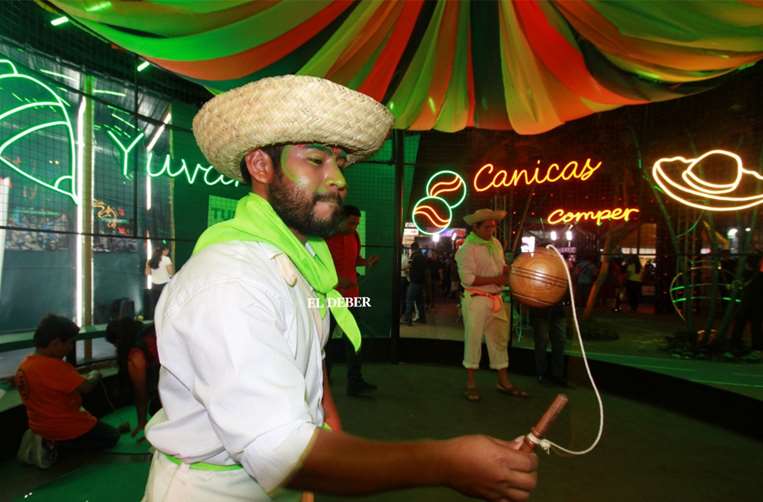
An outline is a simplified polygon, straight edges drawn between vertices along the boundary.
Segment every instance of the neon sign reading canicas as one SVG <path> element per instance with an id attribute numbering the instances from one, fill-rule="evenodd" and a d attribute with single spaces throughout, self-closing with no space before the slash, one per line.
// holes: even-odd
<path id="1" fill-rule="evenodd" d="M 574 160 L 567 162 L 563 167 L 557 163 L 552 163 L 543 169 L 540 165 L 540 160 L 537 161 L 537 166 L 531 170 L 527 168 L 515 169 L 511 174 L 505 169 L 496 169 L 492 163 L 485 164 L 475 174 L 473 180 L 473 187 L 478 192 L 483 192 L 492 188 L 500 188 L 517 187 L 521 185 L 540 185 L 546 183 L 554 183 L 562 181 L 568 181 L 574 178 L 584 181 L 590 178 L 602 165 L 601 160 L 594 165 L 591 158 L 587 158 L 583 164 Z"/>

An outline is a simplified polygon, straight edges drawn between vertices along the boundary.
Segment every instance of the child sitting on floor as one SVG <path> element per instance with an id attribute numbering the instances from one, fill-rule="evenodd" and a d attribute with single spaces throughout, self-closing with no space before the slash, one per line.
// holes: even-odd
<path id="1" fill-rule="evenodd" d="M 18 368 L 15 378 L 17 388 L 27 411 L 30 431 L 43 439 L 49 449 L 53 444 L 59 448 L 100 450 L 114 447 L 120 436 L 119 430 L 99 420 L 81 407 L 83 395 L 92 391 L 102 378 L 99 372 L 93 372 L 87 379 L 80 375 L 73 366 L 62 359 L 74 349 L 75 338 L 80 328 L 69 319 L 51 314 L 42 319 L 34 334 L 35 352 L 24 359 Z"/>

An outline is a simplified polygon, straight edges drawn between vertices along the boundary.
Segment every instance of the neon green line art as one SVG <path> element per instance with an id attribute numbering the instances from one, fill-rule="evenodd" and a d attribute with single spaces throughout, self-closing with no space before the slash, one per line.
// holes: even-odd
<path id="1" fill-rule="evenodd" d="M 51 101 L 49 102 L 46 101 L 42 102 L 34 102 L 25 104 L 0 114 L 0 121 L 14 114 L 22 111 L 29 108 L 39 107 L 46 106 L 56 106 L 58 103 Z"/>
<path id="2" fill-rule="evenodd" d="M 130 180 L 134 179 L 128 174 L 128 168 L 129 152 L 133 149 L 140 139 L 142 139 L 145 134 L 141 132 L 138 136 L 137 135 L 128 147 L 125 147 L 112 131 L 107 131 L 107 133 L 115 142 L 119 146 L 123 153 L 122 173 L 124 177 Z"/>
<path id="3" fill-rule="evenodd" d="M 239 186 L 238 181 L 228 178 L 221 174 L 217 173 L 211 165 L 205 167 L 198 163 L 194 167 L 193 172 L 189 171 L 188 166 L 185 160 L 181 158 L 181 167 L 173 172 L 171 168 L 171 158 L 169 154 L 165 155 L 161 168 L 157 172 L 152 171 L 152 167 L 153 152 L 148 152 L 146 158 L 146 171 L 149 176 L 153 177 L 157 177 L 165 174 L 173 178 L 184 175 L 189 184 L 193 184 L 200 171 L 204 173 L 202 178 L 205 184 L 209 186 L 213 186 L 217 184 Z M 210 179 L 210 172 L 212 176 Z"/>
<path id="4" fill-rule="evenodd" d="M 128 126 L 134 129 L 136 129 L 136 126 L 123 118 L 113 113 L 112 112 L 111 116 L 127 125 Z"/>
<path id="5" fill-rule="evenodd" d="M 116 91 L 104 90 L 102 90 L 97 89 L 92 92 L 95 94 L 100 94 L 111 95 L 120 97 L 124 97 L 127 95 L 124 93 Z"/>
<path id="6" fill-rule="evenodd" d="M 0 64 L 8 64 L 11 68 L 11 73 L 13 74 L 17 74 L 18 72 L 16 67 L 13 62 L 7 59 L 0 59 Z"/>
<path id="7" fill-rule="evenodd" d="M 1 120 L 29 109 L 50 107 L 53 112 L 61 116 L 61 120 L 51 120 L 28 128 L 21 131 L 9 138 L 0 145 L 0 162 L 30 180 L 52 190 L 63 194 L 72 199 L 75 204 L 79 204 L 79 198 L 76 187 L 76 160 L 75 141 L 72 123 L 66 110 L 66 104 L 53 89 L 38 79 L 18 72 L 17 67 L 9 60 L 0 58 L 0 65 L 5 64 L 10 68 L 10 72 L 0 74 L 0 82 L 5 81 L 21 80 L 29 82 L 35 86 L 44 90 L 53 100 L 46 99 L 41 101 L 27 100 L 24 104 L 7 111 L 0 116 Z M 59 177 L 50 183 L 31 174 L 5 158 L 4 153 L 6 149 L 21 139 L 37 131 L 62 125 L 66 131 L 69 148 L 69 173 Z M 70 191 L 62 188 L 63 182 L 70 181 Z"/>
<path id="8" fill-rule="evenodd" d="M 71 76 L 63 74 L 48 70 L 42 69 L 43 70 L 38 70 L 42 73 L 52 76 L 57 77 L 68 80 L 78 83 L 77 79 Z"/>

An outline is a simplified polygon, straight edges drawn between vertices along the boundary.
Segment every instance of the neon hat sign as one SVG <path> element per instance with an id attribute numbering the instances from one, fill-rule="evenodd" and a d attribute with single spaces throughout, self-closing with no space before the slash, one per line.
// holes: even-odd
<path id="1" fill-rule="evenodd" d="M 679 156 L 659 159 L 652 167 L 652 177 L 665 194 L 684 205 L 698 209 L 720 212 L 725 211 L 737 211 L 750 208 L 763 203 L 763 193 L 753 193 L 760 192 L 760 183 L 763 179 L 763 175 L 743 167 L 743 163 L 740 156 L 732 152 L 718 149 L 709 151 L 694 159 L 689 159 Z M 711 164 L 723 167 L 725 171 L 734 173 L 724 182 L 712 182 L 705 179 L 703 173 L 695 171 Z M 728 165 L 731 169 L 725 169 Z"/>

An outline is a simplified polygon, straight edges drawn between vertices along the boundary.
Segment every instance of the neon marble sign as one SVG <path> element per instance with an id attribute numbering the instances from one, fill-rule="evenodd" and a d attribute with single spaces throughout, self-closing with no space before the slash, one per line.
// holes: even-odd
<path id="1" fill-rule="evenodd" d="M 412 220 L 417 229 L 423 234 L 432 235 L 438 234 L 447 229 L 452 220 L 452 210 L 458 206 L 466 199 L 467 189 L 464 179 L 456 172 L 449 170 L 442 170 L 431 176 L 426 185 L 425 191 L 426 196 L 418 200 L 412 211 Z M 426 231 L 423 227 L 436 228 L 435 232 Z"/>
<path id="2" fill-rule="evenodd" d="M 741 157 L 735 153 L 724 150 L 716 149 L 707 152 L 694 159 L 687 159 L 680 156 L 658 159 L 652 167 L 652 177 L 659 187 L 670 197 L 680 203 L 693 208 L 717 212 L 736 211 L 750 208 L 763 203 L 763 193 L 748 195 L 731 195 L 734 191 L 739 192 L 740 185 L 745 182 L 758 183 L 763 180 L 763 175 L 755 171 L 744 168 Z M 732 177 L 725 183 L 716 183 L 708 181 L 696 173 L 695 169 L 710 158 L 719 161 L 733 160 L 735 169 Z M 679 173 L 681 181 L 677 180 Z"/>
<path id="3" fill-rule="evenodd" d="M 584 181 L 590 178 L 602 165 L 601 161 L 593 165 L 591 158 L 587 158 L 583 164 L 573 160 L 568 162 L 562 167 L 557 163 L 552 163 L 543 169 L 540 165 L 540 159 L 532 171 L 526 168 L 516 169 L 510 174 L 506 169 L 496 169 L 492 163 L 485 164 L 475 174 L 473 180 L 473 187 L 478 192 L 483 192 L 492 188 L 505 188 L 523 185 L 540 185 L 546 183 L 555 183 L 561 181 L 568 181 L 574 178 Z"/>
<path id="4" fill-rule="evenodd" d="M 76 205 L 80 204 L 78 161 L 83 154 L 82 147 L 84 140 L 81 136 L 83 115 L 81 106 L 78 114 L 77 135 L 75 139 L 74 126 L 65 108 L 72 106 L 57 94 L 52 88 L 36 78 L 19 72 L 13 62 L 7 59 L 0 59 L 0 83 L 5 90 L 9 88 L 8 84 L 17 81 L 33 86 L 35 93 L 30 96 L 20 96 L 12 92 L 13 97 L 21 104 L 0 112 L 0 122 L 12 119 L 17 119 L 33 125 L 20 130 L 9 137 L 0 139 L 0 163 L 45 188 L 62 194 L 70 198 Z M 61 127 L 64 128 L 68 148 L 69 166 L 68 172 L 54 179 L 45 179 L 23 168 L 20 158 L 12 161 L 5 154 L 6 150 L 25 138 L 38 132 Z M 209 187 L 217 184 L 238 186 L 238 182 L 215 172 L 213 166 L 203 166 L 197 163 L 191 170 L 184 159 L 180 159 L 180 167 L 173 169 L 170 155 L 166 155 L 163 162 L 158 170 L 152 170 L 152 148 L 164 129 L 165 122 L 146 147 L 146 173 L 151 177 L 166 175 L 174 178 L 183 175 L 190 185 L 200 179 Z M 140 132 L 125 145 L 110 129 L 106 134 L 115 144 L 121 152 L 121 171 L 123 176 L 130 179 L 128 169 L 130 155 L 141 140 L 146 141 L 145 132 Z M 43 120 L 38 120 L 30 113 L 45 114 Z"/>

